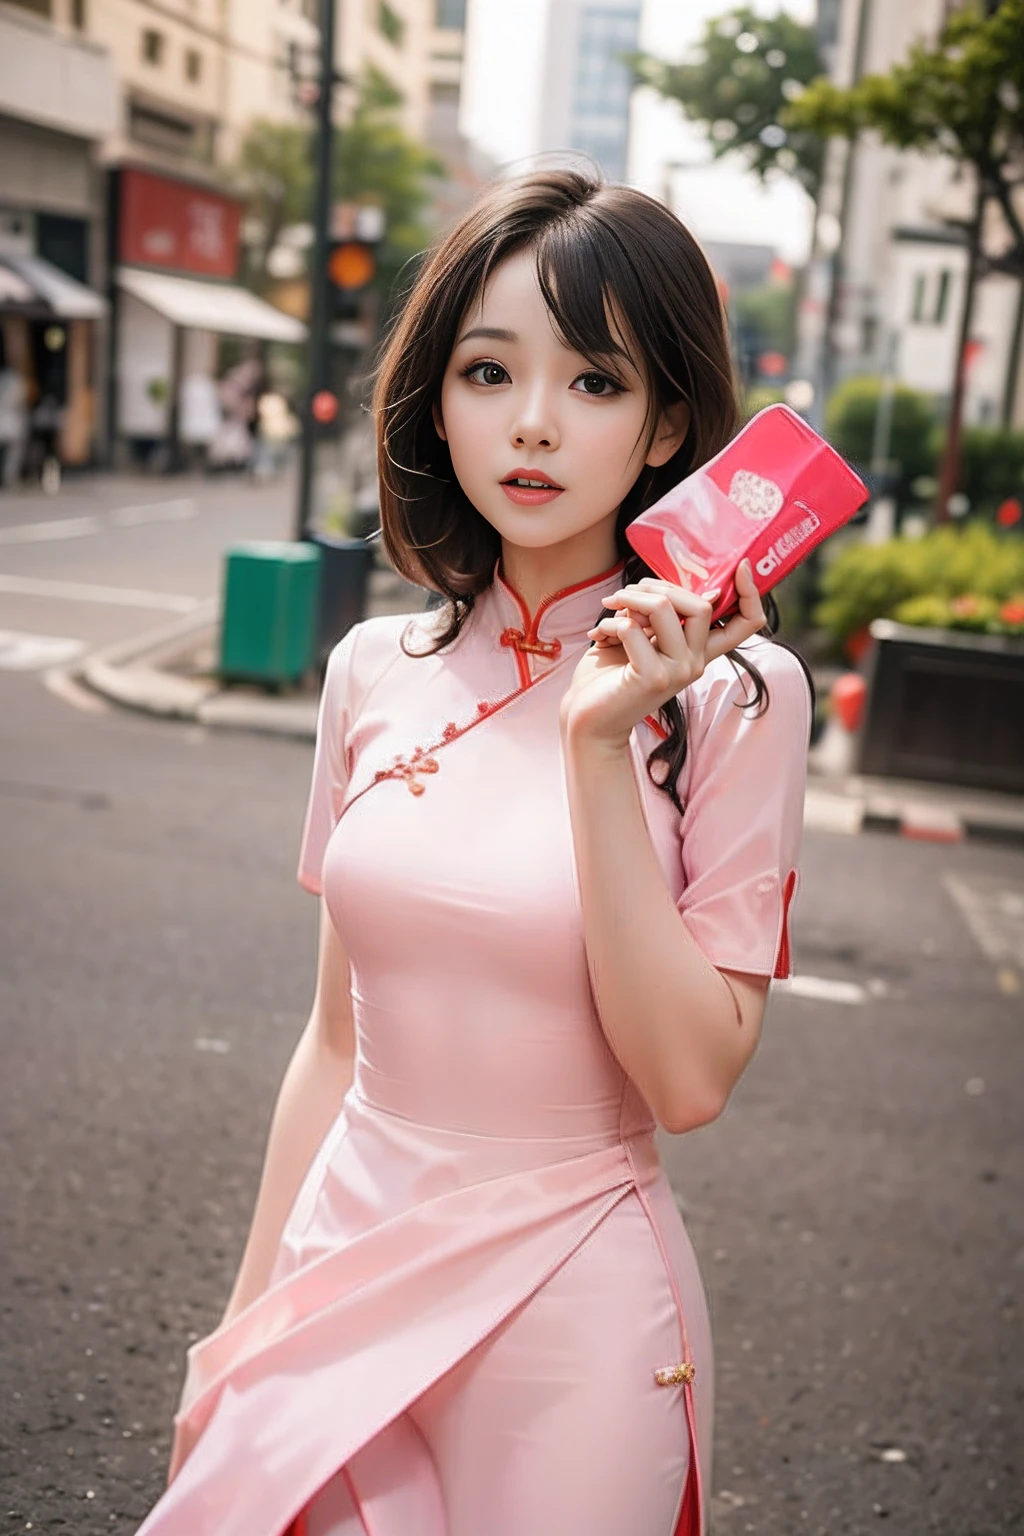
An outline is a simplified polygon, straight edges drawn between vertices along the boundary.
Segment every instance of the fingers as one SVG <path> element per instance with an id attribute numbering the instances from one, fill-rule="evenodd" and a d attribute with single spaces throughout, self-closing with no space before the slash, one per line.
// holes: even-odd
<path id="1" fill-rule="evenodd" d="M 645 578 L 643 582 L 626 587 L 603 598 L 606 606 L 627 610 L 646 623 L 656 642 L 658 651 L 666 657 L 680 664 L 703 657 L 710 627 L 713 600 L 717 593 L 701 596 L 681 587 L 658 581 L 649 581 Z"/>
<path id="2" fill-rule="evenodd" d="M 709 637 L 705 655 L 709 661 L 734 649 L 759 632 L 767 622 L 760 594 L 757 589 L 749 560 L 743 560 L 737 569 L 735 581 L 739 602 L 739 609 L 724 626 L 715 629 Z"/>

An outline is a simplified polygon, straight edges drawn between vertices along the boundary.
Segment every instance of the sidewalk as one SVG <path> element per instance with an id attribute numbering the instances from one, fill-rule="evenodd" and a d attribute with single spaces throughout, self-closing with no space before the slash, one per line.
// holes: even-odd
<path id="1" fill-rule="evenodd" d="M 222 686 L 214 674 L 219 618 L 218 605 L 213 601 L 186 617 L 127 643 L 91 654 L 64 672 L 70 679 L 117 705 L 159 717 L 194 721 L 207 727 L 240 730 L 314 741 L 319 701 L 311 686 L 273 694 L 257 686 Z M 812 753 L 805 807 L 805 826 L 836 833 L 886 832 L 915 839 L 948 842 L 976 839 L 1024 846 L 1024 797 L 918 782 L 882 779 L 832 771 Z M 367 616 L 423 610 L 423 593 L 387 569 L 373 570 Z"/>

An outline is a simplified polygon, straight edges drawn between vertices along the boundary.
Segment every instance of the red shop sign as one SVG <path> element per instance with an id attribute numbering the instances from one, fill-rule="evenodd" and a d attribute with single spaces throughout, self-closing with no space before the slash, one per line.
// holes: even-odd
<path id="1" fill-rule="evenodd" d="M 238 263 L 241 204 L 219 193 L 144 171 L 125 167 L 120 173 L 119 258 L 124 262 L 222 278 L 235 278 Z"/>

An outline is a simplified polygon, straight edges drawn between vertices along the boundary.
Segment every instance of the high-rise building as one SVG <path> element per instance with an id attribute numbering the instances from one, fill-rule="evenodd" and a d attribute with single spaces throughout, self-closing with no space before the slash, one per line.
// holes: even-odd
<path id="1" fill-rule="evenodd" d="M 539 150 L 571 149 L 593 156 L 611 180 L 626 179 L 631 78 L 623 56 L 637 50 L 640 18 L 640 0 L 551 0 L 548 19 L 544 76 L 537 133 Z"/>
<path id="2" fill-rule="evenodd" d="M 551 152 L 576 152 L 593 157 L 610 180 L 625 180 L 627 172 L 631 78 L 623 57 L 638 48 L 641 0 L 521 0 L 515 8 L 481 4 L 471 12 L 467 49 L 466 116 L 479 150 L 495 163 L 509 163 Z M 488 132 L 487 118 L 502 125 L 500 134 Z M 514 151 L 510 152 L 513 141 L 508 126 L 515 125 Z"/>

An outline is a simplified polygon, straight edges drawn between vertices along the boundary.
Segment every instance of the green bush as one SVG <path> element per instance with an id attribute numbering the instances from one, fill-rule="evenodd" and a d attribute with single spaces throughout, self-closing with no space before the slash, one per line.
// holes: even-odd
<path id="1" fill-rule="evenodd" d="M 1018 533 L 1002 534 L 980 522 L 961 527 L 944 526 L 917 540 L 898 538 L 877 546 L 860 544 L 847 547 L 829 564 L 822 582 L 822 600 L 815 613 L 815 621 L 840 643 L 878 617 L 898 617 L 903 622 L 947 626 L 951 617 L 950 600 L 969 597 L 982 605 L 989 600 L 996 606 L 1015 603 L 1024 589 L 1024 539 Z M 1008 626 L 987 609 L 981 628 L 994 623 L 1003 632 Z M 964 606 L 961 627 L 970 627 L 971 615 Z"/>
<path id="2" fill-rule="evenodd" d="M 743 421 L 748 421 L 758 412 L 770 405 L 784 402 L 784 393 L 783 389 L 761 385 L 753 387 L 746 391 L 742 404 Z"/>
<path id="3" fill-rule="evenodd" d="M 903 500 L 915 478 L 933 475 L 937 463 L 935 404 L 930 396 L 903 385 L 894 387 L 891 428 L 887 459 L 898 475 L 897 495 Z M 882 382 L 878 377 L 861 376 L 849 379 L 833 390 L 826 409 L 826 434 L 838 451 L 863 469 L 870 465 Z"/>
<path id="4" fill-rule="evenodd" d="M 960 485 L 962 490 L 970 499 L 973 512 L 993 512 L 1005 498 L 1024 496 L 1024 432 L 977 427 L 968 427 L 963 432 Z"/>

